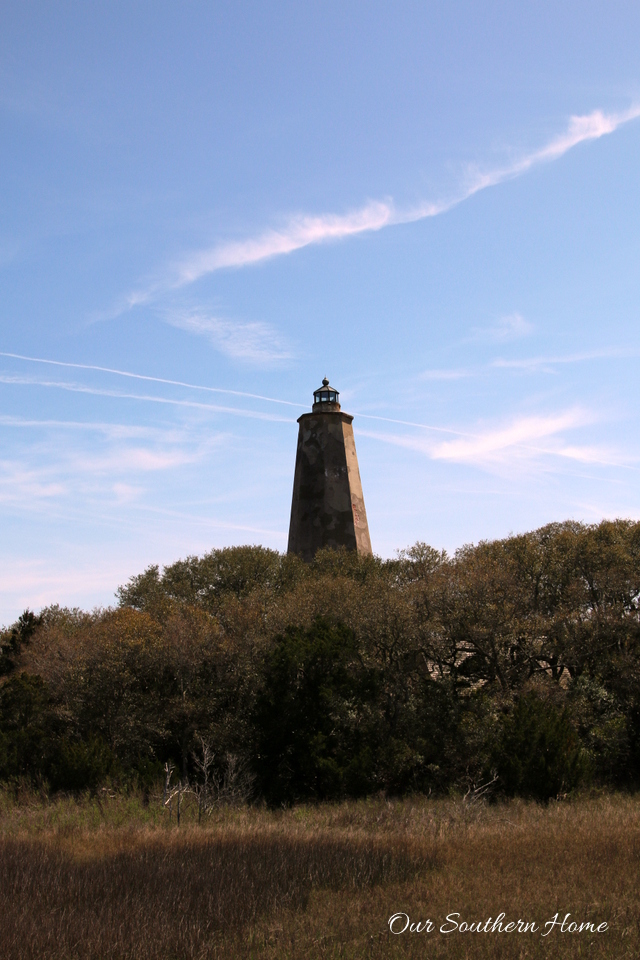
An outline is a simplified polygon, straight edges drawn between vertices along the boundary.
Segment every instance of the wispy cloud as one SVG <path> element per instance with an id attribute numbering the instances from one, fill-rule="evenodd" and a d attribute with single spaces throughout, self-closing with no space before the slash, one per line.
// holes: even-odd
<path id="1" fill-rule="evenodd" d="M 9 415 L 0 415 L 0 426 L 13 427 L 21 431 L 25 429 L 46 430 L 60 430 L 87 433 L 93 432 L 104 435 L 110 439 L 150 439 L 176 442 L 183 436 L 184 431 L 177 428 L 170 430 L 154 427 L 103 422 L 48 419 L 32 419 Z"/>
<path id="2" fill-rule="evenodd" d="M 628 450 L 623 453 L 606 446 L 592 446 L 561 445 L 547 450 L 541 450 L 541 452 L 587 464 L 623 467 L 632 467 L 638 461 L 638 457 Z"/>
<path id="3" fill-rule="evenodd" d="M 269 366 L 279 362 L 293 358 L 293 354 L 282 338 L 268 324 L 261 322 L 235 322 L 197 313 L 179 314 L 169 315 L 168 322 L 172 325 L 198 335 L 205 336 L 219 351 L 235 360 L 249 363 L 258 366 Z"/>
<path id="4" fill-rule="evenodd" d="M 498 343 L 504 343 L 514 341 L 528 336 L 533 332 L 534 328 L 533 324 L 529 322 L 518 312 L 515 312 L 500 318 L 494 325 L 484 328 L 474 330 L 474 339 L 486 339 Z"/>
<path id="5" fill-rule="evenodd" d="M 551 355 L 510 359 L 499 357 L 484 364 L 462 368 L 429 369 L 417 375 L 417 380 L 452 381 L 472 377 L 494 375 L 495 369 L 518 370 L 534 373 L 554 373 L 557 366 L 640 357 L 640 349 L 628 346 L 623 347 L 610 347 L 563 355 Z M 482 336 L 494 341 L 504 343 L 527 336 L 534 328 L 518 314 L 512 314 L 505 318 L 494 326 L 478 330 L 474 340 Z"/>
<path id="6" fill-rule="evenodd" d="M 219 444 L 224 438 L 223 434 L 209 435 L 204 438 L 182 433 L 178 436 L 174 431 L 159 432 L 155 442 L 146 444 L 130 444 L 125 440 L 102 437 L 100 452 L 96 453 L 68 443 L 62 444 L 56 441 L 56 431 L 50 431 L 48 441 L 37 445 L 30 444 L 27 451 L 27 461 L 0 459 L 0 489 L 5 496 L 0 498 L 38 499 L 61 496 L 68 492 L 70 478 L 75 484 L 82 476 L 93 481 L 108 474 L 114 477 L 170 470 L 199 461 L 209 449 Z"/>
<path id="7" fill-rule="evenodd" d="M 435 381 L 446 381 L 463 379 L 469 376 L 471 372 L 467 369 L 459 368 L 457 369 L 433 369 L 427 370 L 418 375 L 418 380 Z"/>
<path id="8" fill-rule="evenodd" d="M 136 501 L 144 491 L 142 487 L 133 485 L 128 483 L 123 483 L 117 482 L 112 485 L 112 490 L 116 500 L 116 504 L 120 506 L 130 504 Z"/>
<path id="9" fill-rule="evenodd" d="M 188 451 L 184 448 L 159 448 L 121 446 L 98 456 L 77 455 L 68 463 L 74 474 L 83 473 L 92 476 L 107 474 L 141 473 L 146 472 L 168 470 L 198 461 L 202 455 L 201 449 Z"/>
<path id="10" fill-rule="evenodd" d="M 190 285 L 204 276 L 222 269 L 244 267 L 293 252 L 314 244 L 340 240 L 393 225 L 413 222 L 442 214 L 481 191 L 522 175 L 537 165 L 558 159 L 578 145 L 612 133 L 622 125 L 640 116 L 640 103 L 623 112 L 607 114 L 598 109 L 589 114 L 572 116 L 565 131 L 542 147 L 525 154 L 502 166 L 483 171 L 475 167 L 470 168 L 460 188 L 449 198 L 421 203 L 408 209 L 397 208 L 393 200 L 370 200 L 362 207 L 343 214 L 295 215 L 278 228 L 270 228 L 246 239 L 222 242 L 203 250 L 196 251 L 178 261 L 163 278 L 128 294 L 123 301 L 122 310 L 156 299 L 160 293 Z"/>
<path id="11" fill-rule="evenodd" d="M 39 513 L 46 509 L 50 518 L 52 507 L 80 512 L 99 501 L 101 511 L 116 503 L 129 502 L 142 491 L 139 482 L 153 474 L 173 474 L 174 478 L 163 482 L 175 482 L 176 471 L 203 461 L 229 439 L 229 435 L 203 428 L 201 424 L 183 424 L 181 428 L 152 428 L 142 432 L 111 429 L 109 425 L 93 424 L 94 434 L 89 437 L 78 435 L 75 423 L 44 422 L 37 424 L 43 437 L 35 443 L 32 438 L 15 446 L 17 456 L 0 460 L 0 504 L 8 504 L 23 511 Z M 5 428 L 18 425 L 8 418 L 0 422 Z"/>
<path id="12" fill-rule="evenodd" d="M 162 517 L 177 524 L 183 535 L 185 521 L 194 529 L 215 528 L 273 535 L 274 531 L 248 524 L 229 522 L 206 515 L 211 508 L 210 498 L 201 501 L 185 498 L 194 512 L 176 511 L 175 505 L 185 502 L 180 478 L 196 464 L 210 463 L 220 457 L 220 447 L 234 441 L 231 435 L 200 430 L 196 424 L 195 429 L 159 432 L 155 442 L 145 444 L 116 441 L 101 436 L 88 450 L 83 441 L 77 444 L 68 434 L 60 443 L 61 434 L 51 430 L 46 440 L 38 444 L 27 443 L 16 457 L 0 459 L 0 507 L 9 508 L 11 512 L 46 517 L 47 522 L 84 523 L 125 527 L 131 533 L 131 524 L 136 524 L 142 540 L 157 526 L 143 520 L 143 515 Z M 157 490 L 167 489 L 166 484 L 173 485 L 172 509 L 158 506 Z M 134 513 L 119 511 L 119 506 L 135 503 Z"/>
<path id="13" fill-rule="evenodd" d="M 438 440 L 430 433 L 434 428 L 418 424 L 413 425 L 427 427 L 428 434 L 402 433 L 378 433 L 360 429 L 359 434 L 387 443 L 418 451 L 433 460 L 470 465 L 491 471 L 512 474 L 513 470 L 535 470 L 547 467 L 550 457 L 602 466 L 635 468 L 638 458 L 633 452 L 627 451 L 623 454 L 611 448 L 568 442 L 562 435 L 594 422 L 595 416 L 586 410 L 574 408 L 546 415 L 517 417 L 505 424 L 482 430 L 458 432 L 454 439 Z"/>
<path id="14" fill-rule="evenodd" d="M 95 557 L 89 554 L 80 560 L 63 562 L 57 556 L 53 562 L 49 559 L 31 561 L 19 560 L 14 557 L 0 560 L 0 601 L 8 619 L 18 616 L 19 612 L 28 607 L 37 610 L 49 604 L 60 603 L 72 605 L 79 604 L 86 609 L 94 605 L 97 592 L 104 595 L 104 603 L 112 599 L 115 584 L 125 581 L 128 564 L 124 558 L 115 559 L 103 558 L 99 564 L 95 562 Z"/>
<path id="15" fill-rule="evenodd" d="M 544 416 L 523 417 L 516 419 L 506 426 L 481 432 L 472 437 L 445 441 L 434 446 L 431 451 L 432 458 L 460 462 L 483 462 L 502 457 L 506 451 L 518 448 L 528 448 L 531 443 L 557 434 L 567 429 L 583 425 L 593 418 L 579 410 L 570 410 L 561 413 Z"/>
<path id="16" fill-rule="evenodd" d="M 63 496 L 67 491 L 66 485 L 57 477 L 52 477 L 50 471 L 43 472 L 28 465 L 14 460 L 1 460 L 0 465 L 0 503 L 19 504 L 46 501 Z"/>
<path id="17" fill-rule="evenodd" d="M 518 359 L 512 359 L 496 358 L 490 365 L 495 368 L 517 369 L 535 372 L 547 370 L 552 370 L 554 366 L 612 359 L 619 359 L 640 356 L 640 351 L 631 347 L 619 348 L 613 347 L 603 349 L 565 355 L 542 356 Z"/>
<path id="18" fill-rule="evenodd" d="M 607 114 L 600 110 L 595 110 L 589 114 L 571 116 L 566 130 L 543 147 L 524 155 L 503 167 L 483 172 L 470 169 L 468 189 L 460 199 L 465 199 L 481 190 L 521 175 L 527 172 L 533 167 L 539 164 L 559 159 L 570 150 L 581 143 L 597 139 L 614 132 L 622 125 L 640 116 L 640 104 L 635 104 L 625 111 Z"/>
<path id="19" fill-rule="evenodd" d="M 371 201 L 362 208 L 343 215 L 329 214 L 315 216 L 301 215 L 291 218 L 281 230 L 270 229 L 255 237 L 240 241 L 227 242 L 193 254 L 177 265 L 174 285 L 181 286 L 191 283 L 204 275 L 224 268 L 247 266 L 275 256 L 291 253 L 310 245 L 332 240 L 338 240 L 365 232 L 378 230 L 396 221 L 397 215 L 391 202 Z"/>

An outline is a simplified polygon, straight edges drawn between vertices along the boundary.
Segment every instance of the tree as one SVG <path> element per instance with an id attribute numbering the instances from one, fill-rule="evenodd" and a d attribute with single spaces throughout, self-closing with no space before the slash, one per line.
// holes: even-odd
<path id="1" fill-rule="evenodd" d="M 262 794 L 274 805 L 310 798 L 319 800 L 367 792 L 371 787 L 371 748 L 366 735 L 366 705 L 375 682 L 369 672 L 363 669 L 359 659 L 355 635 L 349 628 L 318 620 L 307 630 L 290 626 L 279 638 L 267 658 L 253 719 L 255 746 L 254 764 Z"/>
<path id="2" fill-rule="evenodd" d="M 545 802 L 551 798 L 571 791 L 589 776 L 589 767 L 587 758 L 576 733 L 571 724 L 566 710 L 559 711 L 551 702 L 544 702 L 534 691 L 518 697 L 512 712 L 503 719 L 499 739 L 494 749 L 492 760 L 499 777 L 502 791 L 509 796 L 518 795 Z"/>
<path id="3" fill-rule="evenodd" d="M 0 635 L 0 676 L 7 676 L 15 670 L 22 648 L 28 643 L 42 621 L 41 617 L 37 616 L 27 608 L 15 624 L 8 630 L 4 631 Z"/>

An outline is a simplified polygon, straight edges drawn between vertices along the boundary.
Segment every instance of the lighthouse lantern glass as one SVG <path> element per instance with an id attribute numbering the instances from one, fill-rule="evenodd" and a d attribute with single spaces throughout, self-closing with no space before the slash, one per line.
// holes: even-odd
<path id="1" fill-rule="evenodd" d="M 329 385 L 329 381 L 325 378 L 322 385 L 318 390 L 314 391 L 314 403 L 318 404 L 325 403 L 331 403 L 333 404 L 338 403 L 339 392 L 337 391 Z"/>

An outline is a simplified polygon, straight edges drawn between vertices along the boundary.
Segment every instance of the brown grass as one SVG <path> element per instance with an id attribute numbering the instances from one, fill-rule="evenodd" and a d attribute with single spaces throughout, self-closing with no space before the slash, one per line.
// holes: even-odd
<path id="1" fill-rule="evenodd" d="M 636 958 L 640 956 L 640 798 L 606 796 L 540 807 L 525 803 L 467 808 L 461 801 L 373 801 L 304 807 L 274 813 L 250 808 L 217 811 L 202 829 L 192 825 L 178 829 L 124 798 L 76 803 L 70 800 L 11 803 L 5 796 L 0 831 L 0 959 L 123 958 L 153 960 L 176 958 L 383 958 Z M 535 921 L 542 930 L 535 933 L 438 933 L 438 928 L 454 910 L 466 921 L 486 921 L 504 911 L 507 920 Z M 610 924 L 606 933 L 540 933 L 556 912 L 576 920 Z M 402 910 L 414 921 L 432 919 L 435 930 L 391 936 L 387 918 Z"/>

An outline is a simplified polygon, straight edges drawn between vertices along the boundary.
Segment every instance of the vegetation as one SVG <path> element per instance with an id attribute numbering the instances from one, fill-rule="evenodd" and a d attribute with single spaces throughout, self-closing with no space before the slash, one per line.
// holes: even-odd
<path id="1" fill-rule="evenodd" d="M 474 791 L 548 801 L 587 783 L 634 789 L 640 782 L 640 524 L 620 520 L 589 527 L 574 523 L 555 524 L 525 535 L 463 548 L 452 557 L 419 543 L 390 562 L 331 551 L 320 552 L 312 565 L 261 547 L 228 548 L 159 569 L 153 566 L 118 590 L 118 607 L 91 613 L 54 607 L 24 615 L 0 635 L 0 780 L 52 791 L 97 791 L 106 783 L 149 793 L 162 780 L 165 800 L 179 805 L 184 791 L 196 791 L 201 818 L 220 798 L 266 800 L 272 807 L 314 800 Z"/>
<path id="2" fill-rule="evenodd" d="M 640 952 L 640 912 L 637 894 L 638 859 L 640 855 L 640 803 L 628 795 L 610 795 L 540 805 L 519 800 L 486 804 L 467 798 L 344 801 L 270 811 L 265 808 L 217 806 L 205 825 L 197 826 L 197 806 L 193 798 L 179 831 L 158 799 L 99 790 L 95 796 L 41 798 L 23 788 L 17 800 L 9 790 L 0 791 L 0 960 L 125 960 L 247 960 L 260 957 L 269 960 L 390 960 L 404 958 L 498 958 L 504 960 L 545 957 L 634 960 Z M 439 933 L 452 912 L 462 921 L 483 923 L 504 913 L 503 924 L 520 919 L 538 925 L 534 933 Z M 557 913 L 579 923 L 608 924 L 600 933 L 563 933 L 555 926 L 544 940 L 541 935 Z M 432 932 L 391 934 L 388 919 L 401 911 L 413 921 L 433 921 Z"/>

